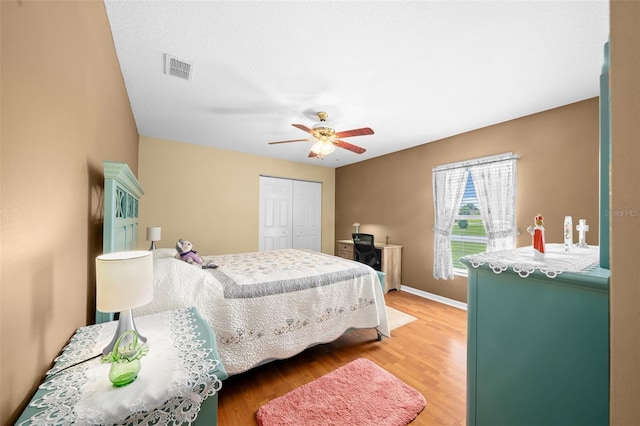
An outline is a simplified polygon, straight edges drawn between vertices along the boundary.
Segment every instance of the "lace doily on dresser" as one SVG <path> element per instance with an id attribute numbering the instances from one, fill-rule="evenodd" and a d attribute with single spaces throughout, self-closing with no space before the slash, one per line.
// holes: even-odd
<path id="1" fill-rule="evenodd" d="M 511 269 L 521 277 L 525 278 L 537 270 L 550 278 L 554 278 L 564 272 L 581 273 L 599 265 L 599 246 L 591 246 L 583 248 L 575 246 L 566 251 L 563 244 L 546 244 L 544 260 L 534 260 L 533 255 L 533 250 L 531 246 L 509 250 L 478 254 L 462 257 L 470 262 L 471 266 L 475 268 L 487 264 L 492 271 L 497 274 Z"/>
<path id="2" fill-rule="evenodd" d="M 211 357 L 211 349 L 204 346 L 206 340 L 201 340 L 193 307 L 137 318 L 138 330 L 146 330 L 145 324 L 154 324 L 156 333 L 149 340 L 150 352 L 141 360 L 142 368 L 137 380 L 122 388 L 114 388 L 107 377 L 110 364 L 100 364 L 99 358 L 85 363 L 75 364 L 100 352 L 115 331 L 115 322 L 80 328 L 72 338 L 62 354 L 56 360 L 56 365 L 48 373 L 39 391 L 42 395 L 29 405 L 43 410 L 20 425 L 68 425 L 72 424 L 157 425 L 192 423 L 200 410 L 202 401 L 218 392 L 222 386 L 221 381 L 213 372 L 220 362 Z M 152 352 L 157 352 L 153 362 L 149 358 Z"/>

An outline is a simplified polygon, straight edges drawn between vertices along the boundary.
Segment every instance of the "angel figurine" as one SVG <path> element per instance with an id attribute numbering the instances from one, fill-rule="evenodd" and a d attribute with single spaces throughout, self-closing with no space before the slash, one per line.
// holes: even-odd
<path id="1" fill-rule="evenodd" d="M 527 231 L 532 235 L 534 254 L 534 259 L 538 260 L 542 260 L 545 258 L 545 254 L 544 223 L 544 218 L 540 213 L 534 217 L 535 226 L 528 226 Z"/>

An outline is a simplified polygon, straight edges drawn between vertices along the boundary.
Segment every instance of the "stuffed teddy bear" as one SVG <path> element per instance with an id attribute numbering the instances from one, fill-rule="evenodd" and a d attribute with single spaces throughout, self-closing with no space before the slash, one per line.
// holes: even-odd
<path id="1" fill-rule="evenodd" d="M 193 246 L 191 242 L 180 238 L 176 244 L 177 255 L 176 253 L 176 258 L 184 261 L 190 264 L 203 268 L 214 269 L 219 266 L 211 262 L 206 262 L 199 256 L 197 252 L 193 250 Z"/>

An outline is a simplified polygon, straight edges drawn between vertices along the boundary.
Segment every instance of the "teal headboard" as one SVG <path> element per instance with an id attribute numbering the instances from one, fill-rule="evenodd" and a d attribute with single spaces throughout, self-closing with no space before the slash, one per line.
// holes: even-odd
<path id="1" fill-rule="evenodd" d="M 103 236 L 103 253 L 132 250 L 137 250 L 139 206 L 139 201 L 144 191 L 126 163 L 104 161 L 104 213 Z M 101 312 L 96 310 L 96 323 L 113 320 L 114 314 Z"/>

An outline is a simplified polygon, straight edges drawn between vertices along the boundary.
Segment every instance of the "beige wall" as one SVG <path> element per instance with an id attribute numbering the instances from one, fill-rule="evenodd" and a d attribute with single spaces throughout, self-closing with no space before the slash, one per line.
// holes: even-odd
<path id="1" fill-rule="evenodd" d="M 94 257 L 102 251 L 101 201 L 103 181 L 102 160 L 127 161 L 135 173 L 137 169 L 137 133 L 115 52 L 104 6 L 101 2 L 40 2 L 3 0 L 0 5 L 1 21 L 1 180 L 0 228 L 1 238 L 1 287 L 0 424 L 12 424 L 31 397 L 46 370 L 77 327 L 85 325 L 93 318 L 94 296 Z"/>
<path id="2" fill-rule="evenodd" d="M 177 240 L 183 238 L 192 241 L 196 250 L 203 254 L 219 254 L 258 251 L 259 175 L 322 182 L 322 252 L 333 254 L 335 204 L 334 199 L 335 173 L 334 169 L 262 157 L 224 150 L 146 137 L 141 137 L 139 148 L 139 180 L 146 193 L 141 201 L 140 234 L 140 246 L 149 246 L 145 240 L 146 226 L 162 226 L 162 238 L 157 247 L 174 247 Z"/>
<path id="3" fill-rule="evenodd" d="M 640 26 L 640 1 L 612 1 L 611 6 L 611 58 L 610 75 L 612 110 L 611 211 L 619 213 L 611 216 L 611 269 L 612 273 L 610 285 L 611 363 L 611 425 L 636 425 L 640 420 L 640 325 L 640 261 L 638 246 L 640 239 L 640 58 Z"/>
<path id="4" fill-rule="evenodd" d="M 533 218 L 539 211 L 545 218 L 546 242 L 562 242 L 563 216 L 572 215 L 575 221 L 583 217 L 591 227 L 586 240 L 590 244 L 598 244 L 598 203 L 599 111 L 597 97 L 585 101 L 474 131 L 359 163 L 338 168 L 336 172 L 336 235 L 338 239 L 349 238 L 355 221 L 361 223 L 361 231 L 375 234 L 376 240 L 383 241 L 388 234 L 391 243 L 403 244 L 402 263 L 402 284 L 410 287 L 466 303 L 467 293 L 466 277 L 457 277 L 453 280 L 434 280 L 433 275 L 433 228 L 434 222 L 431 170 L 438 165 L 506 152 L 518 153 L 517 224 L 521 234 L 517 241 L 518 246 L 531 245 L 531 240 L 525 229 L 533 223 Z"/>

